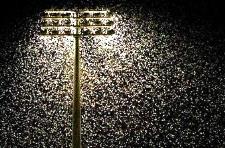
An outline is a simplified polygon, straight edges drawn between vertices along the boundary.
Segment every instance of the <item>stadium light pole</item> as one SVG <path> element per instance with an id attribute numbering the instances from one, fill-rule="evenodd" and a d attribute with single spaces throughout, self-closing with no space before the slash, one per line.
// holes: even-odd
<path id="1" fill-rule="evenodd" d="M 66 36 L 73 36 L 75 41 L 74 48 L 75 52 L 74 57 L 74 63 L 73 86 L 73 95 L 72 128 L 72 148 L 81 148 L 81 107 L 80 96 L 81 98 L 80 89 L 80 55 L 79 46 L 80 36 L 107 35 L 111 35 L 115 32 L 112 28 L 113 22 L 110 11 L 108 10 L 85 10 L 87 9 L 81 10 L 72 11 L 60 10 L 53 10 L 49 9 L 51 10 L 46 10 L 43 14 L 41 22 L 41 29 L 40 34 L 43 35 L 53 36 L 53 35 L 57 36 L 61 35 Z"/>

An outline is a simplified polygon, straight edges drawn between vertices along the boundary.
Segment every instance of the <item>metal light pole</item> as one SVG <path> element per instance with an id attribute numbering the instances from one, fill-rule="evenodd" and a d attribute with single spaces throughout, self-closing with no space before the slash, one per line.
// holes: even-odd
<path id="1" fill-rule="evenodd" d="M 44 12 L 41 23 L 41 35 L 65 35 L 63 36 L 69 35 L 74 37 L 75 40 L 74 49 L 75 47 L 74 62 L 73 89 L 73 104 L 72 127 L 72 148 L 81 148 L 81 118 L 80 85 L 80 59 L 79 42 L 81 36 L 90 35 L 110 35 L 114 33 L 114 29 L 111 29 L 113 22 L 111 14 L 108 10 L 82 10 L 76 11 L 54 10 L 48 10 Z"/>

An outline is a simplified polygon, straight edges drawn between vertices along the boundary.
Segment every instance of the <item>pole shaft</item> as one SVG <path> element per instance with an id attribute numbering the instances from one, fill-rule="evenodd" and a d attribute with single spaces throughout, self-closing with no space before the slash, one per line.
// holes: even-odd
<path id="1" fill-rule="evenodd" d="M 81 148 L 81 116 L 80 99 L 81 98 L 80 91 L 80 60 L 79 43 L 79 36 L 75 36 L 75 50 L 74 67 L 74 75 L 73 79 L 74 83 L 73 90 L 73 116 L 72 118 L 73 122 L 72 145 L 73 148 Z"/>

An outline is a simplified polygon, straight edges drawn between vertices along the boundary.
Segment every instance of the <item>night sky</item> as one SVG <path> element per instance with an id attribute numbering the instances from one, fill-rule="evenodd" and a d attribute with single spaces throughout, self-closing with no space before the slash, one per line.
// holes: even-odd
<path id="1" fill-rule="evenodd" d="M 97 148 L 101 147 L 124 148 L 175 147 L 225 147 L 225 129 L 225 46 L 223 14 L 224 10 L 221 3 L 217 3 L 211 0 L 206 1 L 200 0 L 196 2 L 192 0 L 186 1 L 176 0 L 169 2 L 165 0 L 144 0 L 140 1 L 116 0 L 112 1 L 102 0 L 88 0 L 75 2 L 70 0 L 47 0 L 45 2 L 24 0 L 17 2 L 9 1 L 1 5 L 0 46 L 0 148 L 21 147 L 35 147 L 39 148 L 46 147 L 63 148 L 71 147 L 72 139 L 72 106 L 73 46 L 74 40 L 70 37 L 44 37 L 39 35 L 41 12 L 49 8 L 62 8 L 71 9 L 76 6 L 80 8 L 108 8 L 113 12 L 116 21 L 114 27 L 116 33 L 109 37 L 81 37 L 81 83 L 82 105 L 82 143 L 83 147 Z"/>

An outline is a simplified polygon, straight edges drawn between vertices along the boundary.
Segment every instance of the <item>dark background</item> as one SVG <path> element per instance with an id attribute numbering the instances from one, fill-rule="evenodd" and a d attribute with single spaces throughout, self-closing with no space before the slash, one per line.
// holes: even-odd
<path id="1" fill-rule="evenodd" d="M 110 1 L 106 0 L 95 0 L 89 1 L 87 0 L 81 1 L 63 0 L 65 1 L 55 0 L 50 0 L 40 1 L 36 0 L 32 1 L 28 0 L 24 0 L 16 1 L 8 0 L 1 4 L 0 8 L 1 14 L 1 26 L 2 26 L 0 30 L 1 34 L 1 38 L 13 31 L 13 28 L 16 29 L 15 25 L 19 22 L 19 20 L 23 19 L 30 16 L 35 15 L 46 8 L 72 8 L 76 6 L 83 7 L 109 6 L 120 5 L 125 5 L 129 7 L 138 7 L 146 9 L 154 9 L 155 12 L 158 11 L 161 13 L 169 13 L 171 18 L 178 19 L 182 19 L 185 24 L 192 24 L 200 20 L 203 26 L 209 26 L 210 28 L 205 29 L 211 29 L 222 34 L 225 24 L 224 19 L 224 10 L 225 12 L 224 6 L 222 2 L 211 0 L 197 0 L 199 1 L 191 0 L 185 0 L 187 1 L 179 0 L 174 0 L 170 1 L 164 0 L 135 0 L 131 1 L 125 0 L 114 0 Z"/>
<path id="2" fill-rule="evenodd" d="M 9 0 L 1 4 L 1 16 L 4 18 L 2 22 L 7 21 L 6 23 L 12 19 L 16 19 L 16 18 L 30 15 L 35 12 L 41 10 L 45 8 L 50 8 L 52 7 L 61 8 L 65 6 L 68 8 L 68 6 L 72 8 L 76 4 L 81 6 L 99 6 L 104 5 L 102 6 L 121 4 L 138 5 L 143 6 L 150 9 L 157 9 L 171 12 L 171 14 L 177 17 L 186 17 L 190 19 L 198 18 L 206 20 L 216 24 L 220 24 L 220 25 L 224 24 L 223 18 L 224 10 L 224 6 L 221 2 L 213 0 L 197 0 L 199 1 L 191 0 L 185 0 L 187 1 L 179 0 L 174 0 L 170 1 L 164 0 L 134 0 L 130 1 L 124 0 L 114 0 L 110 1 L 104 0 L 94 0 L 90 1 L 86 0 L 82 1 L 76 1 L 66 0 L 62 1 L 58 0 L 52 0 L 38 1 L 36 0 L 32 1 L 28 0 L 24 0 L 16 1 Z"/>

